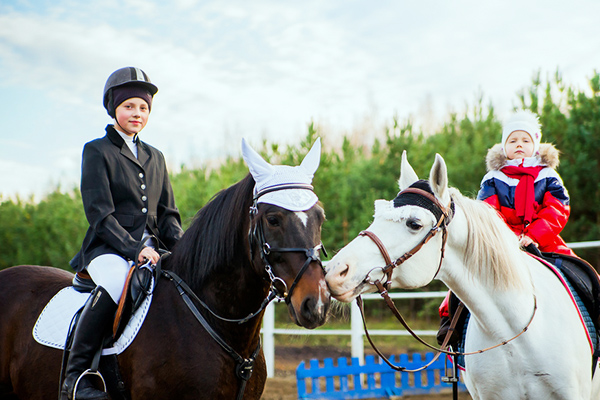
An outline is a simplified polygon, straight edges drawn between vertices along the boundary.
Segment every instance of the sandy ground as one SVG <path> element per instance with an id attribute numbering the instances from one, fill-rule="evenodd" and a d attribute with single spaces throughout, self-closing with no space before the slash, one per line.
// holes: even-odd
<path id="1" fill-rule="evenodd" d="M 350 357 L 349 351 L 344 351 L 334 348 L 305 346 L 288 348 L 277 346 L 275 352 L 275 377 L 268 379 L 263 393 L 262 400 L 298 400 L 295 371 L 299 363 L 304 360 L 331 358 L 335 360 L 339 357 Z M 417 396 L 404 396 L 400 399 L 415 400 L 449 400 L 453 399 L 451 391 L 447 393 L 437 395 Z M 461 392 L 459 396 L 459 400 L 468 400 L 472 398 L 467 393 Z"/>

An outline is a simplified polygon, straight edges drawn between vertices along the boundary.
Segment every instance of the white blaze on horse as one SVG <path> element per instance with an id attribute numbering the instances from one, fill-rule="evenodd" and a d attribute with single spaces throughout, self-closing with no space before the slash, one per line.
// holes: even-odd
<path id="1" fill-rule="evenodd" d="M 403 153 L 399 185 L 401 192 L 415 184 L 428 186 L 435 198 L 448 212 L 448 220 L 440 228 L 448 233 L 435 235 L 412 256 L 393 269 L 391 275 L 392 287 L 409 289 L 425 286 L 434 279 L 441 280 L 457 295 L 471 312 L 465 339 L 465 352 L 475 351 L 496 345 L 516 336 L 529 324 L 528 329 L 516 339 L 484 353 L 465 356 L 465 371 L 462 376 L 473 399 L 600 399 L 599 369 L 592 378 L 592 351 L 588 336 L 570 296 L 553 272 L 519 248 L 518 240 L 494 210 L 485 203 L 464 197 L 457 189 L 448 187 L 447 169 L 443 158 L 437 154 L 428 181 L 420 181 Z M 376 200 L 374 221 L 367 229 L 378 237 L 392 259 L 396 260 L 418 245 L 439 220 L 434 207 L 427 207 L 428 201 L 399 201 Z M 334 298 L 349 303 L 362 293 L 374 291 L 373 280 L 382 278 L 382 270 L 386 265 L 382 252 L 371 238 L 363 235 L 356 238 L 341 250 L 326 266 L 326 279 Z"/>

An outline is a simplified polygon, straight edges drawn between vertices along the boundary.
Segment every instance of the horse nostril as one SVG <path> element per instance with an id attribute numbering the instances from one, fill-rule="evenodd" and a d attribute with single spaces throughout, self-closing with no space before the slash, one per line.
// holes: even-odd
<path id="1" fill-rule="evenodd" d="M 315 301 L 311 298 L 306 298 L 302 304 L 301 311 L 302 315 L 308 318 L 313 314 L 313 310 L 315 306 Z"/>
<path id="2" fill-rule="evenodd" d="M 302 317 L 303 321 L 301 325 L 307 328 L 312 328 L 315 323 L 316 323 L 315 318 L 316 313 L 314 309 L 315 305 L 314 301 L 310 298 L 305 300 L 304 300 L 301 306 L 300 313 Z"/>
<path id="3" fill-rule="evenodd" d="M 344 269 L 339 273 L 341 274 L 339 274 L 341 278 L 345 278 L 349 271 L 349 267 L 347 264 Z"/>

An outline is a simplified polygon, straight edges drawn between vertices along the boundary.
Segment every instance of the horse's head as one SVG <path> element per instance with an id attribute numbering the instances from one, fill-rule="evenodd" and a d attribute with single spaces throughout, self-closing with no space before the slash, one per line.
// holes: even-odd
<path id="1" fill-rule="evenodd" d="M 429 181 L 419 181 L 415 172 L 408 162 L 405 151 L 402 156 L 401 173 L 399 182 L 400 193 L 393 201 L 376 200 L 374 220 L 368 229 L 339 251 L 326 267 L 326 280 L 333 296 L 342 302 L 350 302 L 362 293 L 377 290 L 373 283 L 379 279 L 386 287 L 389 280 L 394 287 L 407 288 L 422 287 L 430 282 L 436 275 L 440 267 L 441 250 L 445 240 L 445 226 L 451 213 L 446 166 L 442 157 L 438 155 L 431 170 Z"/>
<path id="2" fill-rule="evenodd" d="M 319 253 L 322 248 L 321 239 L 321 227 L 325 219 L 324 211 L 312 189 L 312 178 L 319 164 L 320 154 L 320 141 L 318 140 L 299 166 L 270 165 L 243 140 L 243 156 L 256 183 L 254 190 L 254 202 L 250 213 L 251 221 L 249 234 L 252 261 L 257 273 L 267 275 L 277 296 L 285 299 L 291 317 L 296 324 L 308 328 L 314 328 L 321 325 L 325 322 L 330 302 L 330 294 L 327 288 Z"/>

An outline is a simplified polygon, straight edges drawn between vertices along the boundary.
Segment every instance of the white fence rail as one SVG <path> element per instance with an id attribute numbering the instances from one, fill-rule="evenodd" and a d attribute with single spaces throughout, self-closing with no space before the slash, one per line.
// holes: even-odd
<path id="1" fill-rule="evenodd" d="M 351 329 L 320 329 L 310 330 L 301 328 L 299 329 L 281 329 L 275 327 L 275 303 L 272 301 L 266 309 L 263 320 L 262 335 L 263 333 L 263 348 L 267 366 L 267 373 L 269 378 L 274 377 L 275 369 L 275 335 L 351 335 L 351 353 L 352 357 L 358 357 L 364 363 L 364 346 L 363 335 L 364 335 L 360 311 L 355 301 L 351 305 Z M 390 293 L 391 299 L 442 298 L 446 295 L 446 291 L 430 292 Z M 594 241 L 566 243 L 572 249 L 579 249 L 600 247 L 600 240 Z M 406 330 L 369 330 L 370 336 L 385 335 L 410 335 Z M 436 336 L 437 330 L 414 330 L 420 336 Z M 362 296 L 363 300 L 379 299 L 382 297 L 378 294 L 366 294 Z"/>

